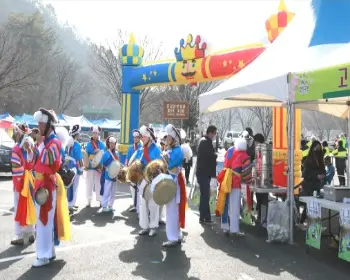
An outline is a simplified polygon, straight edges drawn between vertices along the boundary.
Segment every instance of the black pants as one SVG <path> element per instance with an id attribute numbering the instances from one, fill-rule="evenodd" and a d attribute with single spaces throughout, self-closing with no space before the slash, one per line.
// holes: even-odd
<path id="1" fill-rule="evenodd" d="M 339 182 L 340 185 L 345 186 L 345 176 L 344 178 L 345 172 L 345 163 L 339 163 L 341 164 L 336 164 L 336 166 Z"/>
<path id="2" fill-rule="evenodd" d="M 189 183 L 189 179 L 191 167 L 192 166 L 188 163 L 184 163 L 185 174 L 186 182 L 187 183 Z"/>
<path id="3" fill-rule="evenodd" d="M 200 203 L 199 207 L 200 217 L 200 221 L 211 221 L 211 217 L 209 204 L 210 196 L 210 185 L 211 177 L 209 177 L 205 175 L 197 175 L 197 181 L 200 187 Z"/>

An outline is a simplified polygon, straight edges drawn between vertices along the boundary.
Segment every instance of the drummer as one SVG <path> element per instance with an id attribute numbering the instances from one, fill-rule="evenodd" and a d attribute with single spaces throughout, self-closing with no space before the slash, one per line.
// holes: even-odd
<path id="1" fill-rule="evenodd" d="M 69 212 L 72 213 L 79 208 L 76 205 L 76 203 L 80 177 L 83 173 L 83 156 L 80 143 L 78 141 L 79 135 L 81 128 L 79 124 L 75 124 L 71 129 L 69 133 L 70 134 L 70 138 L 67 145 L 66 150 L 66 160 L 70 169 L 75 167 L 77 174 L 74 179 L 72 187 L 68 189 L 67 193 L 68 201 Z"/>
<path id="2" fill-rule="evenodd" d="M 93 134 L 90 141 L 86 147 L 86 152 L 89 157 L 90 161 L 89 166 L 85 166 L 86 171 L 86 194 L 88 202 L 87 207 L 91 206 L 92 195 L 93 191 L 93 187 L 95 187 L 96 200 L 101 204 L 101 198 L 100 194 L 101 186 L 100 182 L 101 176 L 101 171 L 102 173 L 101 167 L 95 167 L 95 168 L 91 166 L 91 160 L 96 156 L 99 151 L 105 151 L 105 146 L 99 139 L 99 133 L 101 132 L 101 128 L 97 126 L 93 126 L 90 130 Z"/>
<path id="3" fill-rule="evenodd" d="M 185 224 L 185 211 L 187 198 L 186 193 L 185 181 L 182 172 L 182 163 L 184 159 L 184 155 L 180 145 L 181 145 L 181 136 L 180 131 L 170 124 L 166 126 L 167 138 L 167 144 L 168 148 L 165 157 L 168 163 L 168 169 L 169 173 L 173 178 L 177 186 L 176 196 L 166 205 L 166 221 L 167 219 L 166 228 L 166 233 L 168 241 L 162 244 L 165 247 L 173 247 L 179 245 L 181 242 L 182 236 L 180 228 L 184 228 Z"/>
<path id="4" fill-rule="evenodd" d="M 104 181 L 102 186 L 101 184 L 101 193 L 102 197 L 101 204 L 103 212 L 109 212 L 114 211 L 113 205 L 115 201 L 115 197 L 117 189 L 117 182 L 116 177 L 111 179 L 110 175 L 108 168 L 110 168 L 113 161 L 118 161 L 119 163 L 119 158 L 118 153 L 116 150 L 116 145 L 117 141 L 115 137 L 109 136 L 106 140 L 106 145 L 107 149 L 104 154 L 101 160 L 101 165 L 103 165 L 103 169 L 102 176 L 104 176 Z"/>
<path id="5" fill-rule="evenodd" d="M 139 130 L 135 129 L 132 133 L 133 133 L 133 138 L 134 142 L 132 146 L 129 147 L 126 160 L 125 165 L 128 166 L 130 159 L 135 152 L 140 148 L 142 147 L 142 146 L 140 142 L 141 138 L 141 135 Z M 133 201 L 133 205 L 130 209 L 129 211 L 131 212 L 135 212 L 139 213 L 139 210 L 137 206 L 139 205 L 137 197 L 137 185 L 131 184 L 130 186 L 130 190 L 132 197 Z"/>
<path id="6" fill-rule="evenodd" d="M 154 202 L 153 198 L 147 201 L 142 196 L 144 189 L 147 184 L 146 180 L 144 178 L 138 187 L 139 193 L 139 198 L 141 198 L 140 209 L 140 213 L 139 224 L 141 228 L 139 235 L 145 235 L 147 234 L 152 237 L 156 235 L 156 231 L 159 225 L 159 220 L 160 210 L 158 205 Z M 142 136 L 143 147 L 140 148 L 135 156 L 135 158 L 140 160 L 144 167 L 150 162 L 154 160 L 162 158 L 160 149 L 156 146 L 156 138 L 151 128 L 143 126 L 139 130 Z"/>

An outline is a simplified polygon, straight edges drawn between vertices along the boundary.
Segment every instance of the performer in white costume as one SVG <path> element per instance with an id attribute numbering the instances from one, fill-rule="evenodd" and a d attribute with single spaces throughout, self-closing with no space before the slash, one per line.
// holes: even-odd
<path id="1" fill-rule="evenodd" d="M 86 152 L 89 157 L 90 161 L 89 166 L 85 166 L 85 170 L 87 170 L 86 175 L 86 195 L 88 203 L 87 206 L 88 207 L 92 206 L 91 205 L 93 189 L 94 187 L 95 189 L 96 200 L 101 204 L 101 198 L 100 194 L 101 188 L 101 182 L 100 184 L 102 168 L 101 166 L 95 167 L 95 168 L 91 166 L 91 161 L 98 152 L 102 150 L 104 153 L 105 149 L 105 145 L 99 140 L 99 133 L 101 132 L 101 128 L 97 126 L 93 126 L 90 130 L 93 134 L 91 141 L 87 144 L 86 148 Z"/>
<path id="2" fill-rule="evenodd" d="M 134 143 L 133 145 L 129 147 L 125 164 L 127 167 L 129 164 L 129 162 L 132 156 L 138 149 L 142 147 L 141 142 L 140 144 L 141 136 L 140 131 L 135 129 L 136 130 L 133 130 Z M 132 197 L 133 205 L 130 209 L 129 211 L 131 212 L 135 212 L 139 213 L 139 204 L 137 185 L 131 183 L 130 188 L 131 195 Z"/>
<path id="3" fill-rule="evenodd" d="M 11 241 L 11 245 L 24 245 L 24 238 L 26 234 L 28 237 L 29 243 L 34 243 L 35 239 L 35 231 L 34 226 L 36 221 L 35 216 L 35 211 L 32 193 L 34 186 L 29 182 L 33 179 L 31 170 L 33 169 L 36 157 L 34 145 L 34 140 L 29 135 L 31 132 L 26 123 L 14 125 L 14 139 L 16 143 L 12 150 L 11 160 L 12 170 L 12 177 L 14 188 L 14 209 L 15 231 L 15 236 Z M 32 213 L 28 213 L 28 209 L 27 207 L 28 203 L 31 203 L 33 207 Z"/>
<path id="4" fill-rule="evenodd" d="M 36 164 L 35 188 L 34 193 L 35 193 L 42 188 L 46 189 L 48 193 L 48 200 L 42 205 L 37 205 L 37 216 L 36 231 L 37 235 L 36 244 L 36 249 L 37 259 L 33 262 L 33 267 L 40 267 L 48 264 L 56 257 L 54 247 L 54 220 L 56 208 L 56 179 L 55 175 L 60 168 L 62 163 L 61 154 L 61 143 L 58 139 L 55 132 L 54 127 L 58 122 L 58 118 L 54 112 L 42 108 L 34 114 L 34 118 L 38 123 L 39 128 L 41 135 L 45 137 L 43 144 L 44 144 L 39 151 L 39 155 Z"/>
<path id="5" fill-rule="evenodd" d="M 116 150 L 116 145 L 117 141 L 115 137 L 109 136 L 106 140 L 106 146 L 107 150 L 104 154 L 101 163 L 104 169 L 102 173 L 104 177 L 103 185 L 101 185 L 102 200 L 101 204 L 103 212 L 109 212 L 114 211 L 113 205 L 115 201 L 115 197 L 117 190 L 118 185 L 116 178 L 111 178 L 108 172 L 107 168 L 111 165 L 113 161 L 119 161 L 119 156 Z"/>
<path id="6" fill-rule="evenodd" d="M 143 235 L 156 236 L 156 230 L 159 226 L 159 222 L 160 208 L 154 201 L 152 197 L 150 200 L 145 200 L 143 197 L 143 192 L 145 187 L 147 183 L 145 178 L 138 187 L 139 193 L 139 197 L 141 201 L 140 208 L 140 214 L 139 224 L 141 228 L 139 235 Z M 153 132 L 153 130 L 145 126 L 140 127 L 140 132 L 142 136 L 143 147 L 138 150 L 134 158 L 141 160 L 144 167 L 150 162 L 154 160 L 162 158 L 160 150 L 155 143 L 156 142 L 156 138 Z"/>
<path id="7" fill-rule="evenodd" d="M 177 189 L 175 197 L 166 205 L 166 233 L 168 241 L 163 244 L 164 247 L 173 247 L 181 243 L 182 236 L 180 226 L 183 228 L 184 226 L 184 213 L 185 209 L 179 209 L 186 207 L 186 189 L 182 172 L 182 163 L 184 159 L 184 154 L 181 148 L 181 136 L 180 131 L 170 124 L 166 126 L 167 138 L 167 142 L 168 148 L 166 152 L 165 158 L 168 163 L 168 171 L 177 185 Z"/>
<path id="8" fill-rule="evenodd" d="M 78 191 L 80 180 L 81 175 L 83 175 L 83 156 L 80 143 L 78 141 L 81 128 L 79 124 L 72 127 L 69 133 L 70 135 L 66 150 L 66 159 L 69 168 L 74 168 L 77 172 L 75 177 L 73 183 L 72 187 L 68 189 L 67 193 L 68 201 L 68 206 L 71 214 L 77 209 L 76 203 Z"/>

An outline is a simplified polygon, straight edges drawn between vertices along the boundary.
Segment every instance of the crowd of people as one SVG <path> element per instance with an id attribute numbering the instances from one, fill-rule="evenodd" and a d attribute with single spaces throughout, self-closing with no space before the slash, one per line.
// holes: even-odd
<path id="1" fill-rule="evenodd" d="M 107 137 L 105 145 L 99 138 L 101 130 L 97 125 L 91 128 L 92 136 L 84 151 L 78 141 L 81 128 L 78 124 L 73 126 L 65 136 L 64 130 L 57 127 L 58 121 L 55 112 L 42 108 L 33 115 L 39 126 L 31 130 L 25 123 L 15 124 L 13 137 L 16 143 L 11 155 L 14 193 L 15 237 L 11 240 L 11 245 L 23 245 L 26 236 L 31 244 L 35 242 L 37 258 L 33 263 L 33 267 L 45 266 L 56 258 L 55 248 L 61 240 L 70 240 L 70 217 L 79 209 L 76 204 L 81 174 L 86 173 L 86 207 L 92 207 L 93 193 L 102 212 L 112 212 L 119 181 L 117 174 L 113 173 L 113 166 L 120 161 L 117 149 L 117 139 L 113 136 Z M 125 166 L 138 178 L 128 180 L 133 201 L 133 205 L 130 211 L 138 214 L 140 228 L 139 235 L 153 237 L 161 224 L 165 224 L 167 241 L 162 244 L 165 248 L 179 246 L 182 240 L 182 230 L 185 226 L 185 216 L 187 200 L 186 189 L 193 160 L 190 146 L 181 130 L 170 124 L 166 126 L 166 136 L 159 141 L 151 127 L 144 126 L 132 131 L 134 141 L 127 152 Z M 211 124 L 207 129 L 205 136 L 199 141 L 195 174 L 200 188 L 199 223 L 206 225 L 213 224 L 209 203 L 212 185 L 219 185 L 216 209 L 216 214 L 221 217 L 221 229 L 228 234 L 244 236 L 239 227 L 239 221 L 241 214 L 241 197 L 243 193 L 249 209 L 254 210 L 253 195 L 250 191 L 253 166 L 259 173 L 259 157 L 256 153 L 255 145 L 265 144 L 265 137 L 259 133 L 254 135 L 251 128 L 246 128 L 241 137 L 225 152 L 224 167 L 217 175 L 217 153 L 213 145 L 218 129 Z M 329 154 L 334 155 L 340 184 L 345 185 L 344 173 L 347 154 L 347 143 L 343 134 L 331 153 L 326 142 L 321 143 L 314 138 L 308 142 L 302 141 L 301 149 L 303 154 L 302 167 L 303 180 L 301 195 L 313 195 L 315 191 L 319 192 L 323 185 L 332 182 L 335 171 Z M 256 209 L 259 221 L 261 214 L 261 205 L 267 203 L 269 194 L 256 194 Z M 144 173 L 145 168 L 156 161 L 156 172 L 149 182 Z M 156 192 L 169 199 L 162 204 L 156 198 Z M 306 212 L 302 213 L 301 223 L 305 222 Z M 69 176 L 69 170 L 75 170 L 73 176 Z M 175 195 L 168 196 L 172 188 Z M 150 188 L 153 195 L 149 196 Z"/>
<path id="2" fill-rule="evenodd" d="M 86 207 L 92 207 L 93 193 L 102 213 L 114 211 L 113 207 L 118 186 L 120 170 L 114 175 L 113 168 L 117 164 L 121 168 L 117 146 L 117 139 L 113 136 L 107 137 L 105 145 L 99 138 L 100 129 L 97 125 L 91 128 L 92 136 L 84 151 L 78 142 L 80 130 L 79 124 L 73 126 L 70 131 L 57 127 L 58 120 L 54 111 L 42 108 L 33 115 L 39 127 L 31 130 L 25 123 L 15 124 L 13 136 L 16 144 L 12 152 L 12 175 L 14 187 L 14 204 L 15 236 L 11 241 L 11 245 L 23 245 L 27 236 L 30 244 L 35 242 L 37 258 L 31 266 L 36 267 L 45 266 L 56 258 L 55 249 L 61 240 L 71 240 L 69 213 L 72 216 L 78 208 L 76 204 L 79 184 L 81 175 L 86 171 Z M 138 214 L 140 230 L 139 235 L 156 236 L 159 225 L 163 223 L 166 214 L 166 231 L 167 241 L 162 244 L 165 248 L 178 246 L 182 240 L 182 230 L 185 226 L 185 216 L 187 199 L 185 183 L 189 181 L 189 170 L 192 164 L 192 152 L 188 143 L 182 143 L 185 137 L 180 130 L 170 124 L 166 126 L 166 136 L 159 143 L 152 128 L 143 125 L 139 130 L 133 130 L 134 143 L 129 148 L 125 165 L 130 168 L 138 162 L 141 168 L 133 171 L 142 177 L 138 180 L 129 179 L 134 204 L 131 210 Z M 152 182 L 148 181 L 143 172 L 147 164 L 158 163 Z M 175 194 L 162 204 L 152 196 L 147 196 L 150 187 L 162 197 L 168 197 L 171 186 Z M 185 179 L 182 172 L 182 166 L 186 167 Z"/>

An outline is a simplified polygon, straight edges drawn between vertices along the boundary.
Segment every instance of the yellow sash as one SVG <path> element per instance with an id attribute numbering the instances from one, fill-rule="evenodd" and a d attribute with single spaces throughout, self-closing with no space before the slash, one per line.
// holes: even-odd
<path id="1" fill-rule="evenodd" d="M 25 170 L 24 175 L 24 184 L 21 193 L 22 196 L 27 198 L 27 206 L 26 204 L 27 209 L 26 224 L 29 225 L 35 225 L 36 223 L 36 211 L 34 201 L 30 191 L 30 183 L 33 188 L 34 188 L 34 178 L 32 172 L 28 170 Z"/>
<path id="2" fill-rule="evenodd" d="M 64 186 L 63 180 L 59 174 L 56 174 L 56 197 L 57 229 L 58 239 L 61 241 L 70 241 L 71 239 L 71 229 L 69 213 L 68 209 L 67 192 Z"/>

